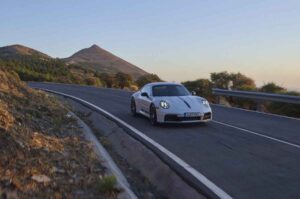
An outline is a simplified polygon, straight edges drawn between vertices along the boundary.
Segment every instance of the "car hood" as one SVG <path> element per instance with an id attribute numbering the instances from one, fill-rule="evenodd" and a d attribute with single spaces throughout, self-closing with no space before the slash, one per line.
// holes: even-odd
<path id="1" fill-rule="evenodd" d="M 155 97 L 155 105 L 159 106 L 159 102 L 162 100 L 166 101 L 170 106 L 169 110 L 184 112 L 206 112 L 210 111 L 210 109 L 209 105 L 203 105 L 202 100 L 204 100 L 205 99 L 197 96 L 166 96 L 164 97 Z"/>

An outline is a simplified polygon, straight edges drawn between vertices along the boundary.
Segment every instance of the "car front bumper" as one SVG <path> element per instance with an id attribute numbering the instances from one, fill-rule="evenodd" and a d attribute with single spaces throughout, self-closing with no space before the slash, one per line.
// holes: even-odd
<path id="1" fill-rule="evenodd" d="M 199 116 L 187 117 L 183 114 L 185 113 L 179 113 L 169 112 L 165 110 L 159 109 L 158 108 L 156 112 L 157 116 L 157 122 L 162 123 L 201 123 L 208 122 L 212 120 L 212 114 L 211 110 L 207 110 L 207 112 L 202 113 L 201 112 Z"/>

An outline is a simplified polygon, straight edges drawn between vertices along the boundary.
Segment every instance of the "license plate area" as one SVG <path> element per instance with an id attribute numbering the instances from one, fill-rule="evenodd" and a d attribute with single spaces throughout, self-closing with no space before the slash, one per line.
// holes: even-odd
<path id="1" fill-rule="evenodd" d="M 187 112 L 189 113 L 184 113 L 184 117 L 197 117 L 201 116 L 201 113 L 197 112 Z"/>

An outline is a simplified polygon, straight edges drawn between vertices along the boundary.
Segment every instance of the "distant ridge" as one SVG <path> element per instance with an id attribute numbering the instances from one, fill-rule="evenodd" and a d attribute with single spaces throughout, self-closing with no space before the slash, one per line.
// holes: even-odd
<path id="1" fill-rule="evenodd" d="M 19 44 L 15 44 L 15 45 L 6 46 L 2 47 L 0 47 L 0 58 L 12 59 L 15 58 L 22 56 L 32 56 L 45 59 L 51 59 L 51 57 L 37 50 L 24 46 Z"/>
<path id="2" fill-rule="evenodd" d="M 122 72 L 131 75 L 135 79 L 148 73 L 140 68 L 107 51 L 94 44 L 91 47 L 82 49 L 75 53 L 71 56 L 67 58 L 59 59 L 55 59 L 48 55 L 37 50 L 18 44 L 0 47 L 0 59 L 7 60 L 15 60 L 22 61 L 24 57 L 28 58 L 32 61 L 37 61 L 42 60 L 52 62 L 61 60 L 63 65 L 61 67 L 65 67 L 65 70 L 69 70 L 74 67 L 71 65 L 78 66 L 82 69 L 86 69 L 90 71 L 101 73 L 105 73 L 114 74 L 118 72 Z M 36 65 L 40 62 L 36 62 L 35 69 L 39 68 L 37 67 L 43 68 L 44 66 L 40 66 Z"/>
<path id="3" fill-rule="evenodd" d="M 147 72 L 136 66 L 111 53 L 94 44 L 91 47 L 82 49 L 71 56 L 67 58 L 63 59 L 68 64 L 73 64 L 80 65 L 86 67 L 89 69 L 95 70 L 101 73 L 112 73 L 123 72 L 132 75 L 135 79 L 143 75 L 148 74 Z"/>

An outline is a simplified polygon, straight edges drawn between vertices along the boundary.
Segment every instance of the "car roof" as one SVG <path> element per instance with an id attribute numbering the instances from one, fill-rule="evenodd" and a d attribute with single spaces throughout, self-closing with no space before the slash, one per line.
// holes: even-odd
<path id="1" fill-rule="evenodd" d="M 153 82 L 151 83 L 146 84 L 150 86 L 167 85 L 183 85 L 179 83 L 169 82 Z"/>

